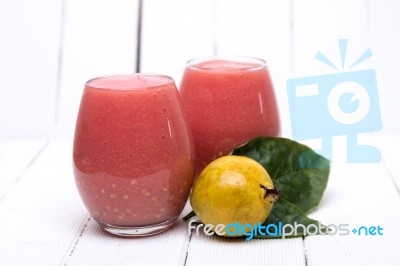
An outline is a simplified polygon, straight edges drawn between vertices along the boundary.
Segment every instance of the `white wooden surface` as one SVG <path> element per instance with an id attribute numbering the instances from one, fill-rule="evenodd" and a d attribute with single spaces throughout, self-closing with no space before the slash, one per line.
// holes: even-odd
<path id="1" fill-rule="evenodd" d="M 400 265 L 400 231 L 398 227 L 400 216 L 400 171 L 397 152 L 400 148 L 399 91 L 396 85 L 400 83 L 400 38 L 398 33 L 400 2 L 396 0 L 323 0 L 231 0 L 143 0 L 142 27 L 142 40 L 137 39 L 139 1 L 75 0 L 1 0 L 0 5 L 0 265 L 160 265 L 307 265 Z M 319 49 L 335 63 L 340 64 L 337 42 L 341 38 L 349 38 L 348 61 L 352 60 L 369 47 L 375 55 L 358 69 L 376 69 L 383 125 L 382 131 L 365 137 L 366 143 L 376 143 L 384 156 L 380 164 L 346 164 L 343 159 L 333 167 L 327 191 L 320 206 L 311 216 L 325 223 L 347 223 L 353 227 L 379 225 L 384 228 L 384 236 L 317 236 L 304 239 L 243 241 L 231 239 L 210 238 L 203 235 L 189 237 L 185 223 L 180 220 L 172 230 L 156 236 L 137 239 L 117 238 L 103 232 L 88 215 L 75 188 L 71 166 L 72 134 L 84 81 L 98 75 L 135 71 L 139 67 L 142 72 L 157 72 L 172 76 L 179 84 L 185 61 L 193 57 L 217 54 L 238 54 L 262 57 L 267 60 L 275 87 L 283 123 L 283 136 L 290 136 L 290 124 L 285 82 L 288 78 L 325 74 L 333 71 L 313 58 Z"/>
<path id="2" fill-rule="evenodd" d="M 397 73 L 400 68 L 400 38 L 397 28 L 400 23 L 400 2 L 396 0 L 323 0 L 245 0 L 143 0 L 142 25 L 142 39 L 138 41 L 139 1 L 120 0 L 114 3 L 107 0 L 1 0 L 0 8 L 0 138 L 47 138 L 51 136 L 72 137 L 81 94 L 85 80 L 100 75 L 136 71 L 137 67 L 142 72 L 156 72 L 172 76 L 179 85 L 185 62 L 191 58 L 199 56 L 237 54 L 262 57 L 268 62 L 275 88 L 283 124 L 283 135 L 290 136 L 289 112 L 286 91 L 286 79 L 336 72 L 313 58 L 318 50 L 323 52 L 336 64 L 341 64 L 336 40 L 345 38 L 349 39 L 347 58 L 350 63 L 369 47 L 374 55 L 356 69 L 376 69 L 384 132 L 391 135 L 400 134 L 400 121 L 392 117 L 400 110 L 397 103 L 400 93 L 396 86 L 400 81 L 400 77 Z M 140 44 L 140 53 L 136 52 Z"/>
<path id="3" fill-rule="evenodd" d="M 400 218 L 400 174 L 397 161 L 400 142 L 399 137 L 376 136 L 375 142 L 383 153 L 383 162 L 379 164 L 339 164 L 333 167 L 328 186 L 320 206 L 310 216 L 328 224 L 348 223 L 350 228 L 364 226 L 382 226 L 384 236 L 360 236 L 352 234 L 348 236 L 312 236 L 304 239 L 270 240 L 250 240 L 224 239 L 202 235 L 189 236 L 185 222 L 181 220 L 169 231 L 155 236 L 135 239 L 126 239 L 112 236 L 105 232 L 90 218 L 79 197 L 73 180 L 71 155 L 72 143 L 70 139 L 55 139 L 46 144 L 39 141 L 30 141 L 1 143 L 2 151 L 1 164 L 11 166 L 9 171 L 0 180 L 1 195 L 0 200 L 0 265 L 157 265 L 161 264 L 168 265 L 399 265 L 400 233 L 398 222 Z M 183 213 L 187 213 L 191 207 L 187 206 Z"/>
<path id="4" fill-rule="evenodd" d="M 61 28 L 61 0 L 50 1 L 42 0 L 35 1 L 15 0 L 5 0 L 0 2 L 0 89 L 1 93 L 0 100 L 0 137 L 49 137 L 53 128 L 55 119 L 57 84 L 59 43 Z"/>

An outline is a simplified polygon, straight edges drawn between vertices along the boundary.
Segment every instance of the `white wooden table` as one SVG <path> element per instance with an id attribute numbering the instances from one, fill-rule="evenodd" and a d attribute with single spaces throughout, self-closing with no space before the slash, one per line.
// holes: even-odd
<path id="1" fill-rule="evenodd" d="M 0 265 L 257 265 L 400 265 L 400 166 L 398 162 L 400 146 L 400 137 L 376 135 L 373 142 L 381 149 L 383 160 L 378 164 L 351 164 L 339 163 L 333 166 L 327 190 L 319 208 L 309 215 L 326 224 L 348 223 L 350 228 L 364 226 L 382 226 L 384 235 L 369 236 L 353 234 L 346 236 L 318 236 L 281 240 L 253 240 L 249 241 L 196 235 L 189 236 L 186 223 L 180 219 L 171 230 L 155 236 L 131 239 L 115 237 L 103 231 L 88 214 L 81 201 L 75 186 L 71 165 L 72 139 L 38 140 L 0 140 Z M 183 212 L 184 215 L 190 210 L 188 205 Z"/>

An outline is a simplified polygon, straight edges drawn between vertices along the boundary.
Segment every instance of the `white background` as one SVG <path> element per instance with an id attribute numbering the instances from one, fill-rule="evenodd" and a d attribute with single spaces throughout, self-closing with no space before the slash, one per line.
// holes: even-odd
<path id="1" fill-rule="evenodd" d="M 138 1 L 126 0 L 0 0 L 0 138 L 47 138 L 52 136 L 72 138 L 80 99 L 85 81 L 99 75 L 137 71 L 137 61 L 141 72 L 155 72 L 172 76 L 178 85 L 186 60 L 199 56 L 236 54 L 262 57 L 268 62 L 279 103 L 283 127 L 283 135 L 290 136 L 290 124 L 286 91 L 286 80 L 290 78 L 338 72 L 313 59 L 319 49 L 337 65 L 341 65 L 337 39 L 348 39 L 348 65 L 369 47 L 375 55 L 355 69 L 376 69 L 383 125 L 382 134 L 396 135 L 400 134 L 400 123 L 395 114 L 399 112 L 400 56 L 400 36 L 397 28 L 400 23 L 400 2 L 395 0 L 323 0 L 245 0 L 144 0 L 141 23 L 142 35 L 140 54 L 137 53 L 138 37 Z"/>

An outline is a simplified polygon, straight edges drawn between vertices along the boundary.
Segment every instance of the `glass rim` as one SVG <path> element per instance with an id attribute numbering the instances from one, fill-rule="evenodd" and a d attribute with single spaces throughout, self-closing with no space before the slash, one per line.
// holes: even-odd
<path id="1" fill-rule="evenodd" d="M 169 84 L 175 84 L 175 80 L 170 76 L 162 74 L 152 73 L 120 73 L 116 74 L 113 74 L 101 75 L 90 79 L 85 82 L 85 87 L 89 87 L 94 89 L 105 90 L 139 90 L 143 88 L 143 86 L 139 87 L 119 87 L 117 88 L 107 87 L 96 85 L 92 85 L 91 83 L 95 81 L 104 80 L 119 77 L 136 77 L 140 76 L 145 77 L 154 77 L 161 78 L 165 79 L 165 82 L 160 82 L 160 84 L 154 85 L 146 86 L 146 89 L 150 89 L 155 88 Z"/>
<path id="2" fill-rule="evenodd" d="M 232 71 L 243 70 L 257 70 L 262 69 L 267 67 L 267 63 L 264 59 L 257 57 L 252 56 L 232 55 L 216 55 L 212 56 L 208 56 L 193 58 L 187 61 L 185 67 L 190 69 L 199 70 L 211 70 L 209 71 L 216 70 Z M 246 67 L 229 68 L 227 67 L 203 67 L 198 65 L 201 63 L 208 62 L 215 60 L 222 60 L 230 62 L 239 63 L 246 63 L 253 64 Z"/>

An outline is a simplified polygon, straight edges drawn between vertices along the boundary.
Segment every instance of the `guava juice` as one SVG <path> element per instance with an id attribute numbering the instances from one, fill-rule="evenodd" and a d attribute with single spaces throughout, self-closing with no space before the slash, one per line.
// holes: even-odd
<path id="1" fill-rule="evenodd" d="M 105 229 L 111 233 L 128 236 L 153 234 L 168 229 L 180 214 L 185 204 L 193 182 L 194 167 L 193 154 L 193 142 L 181 108 L 180 96 L 172 79 L 166 76 L 147 74 L 128 74 L 95 78 L 86 83 L 82 98 L 76 126 L 73 155 L 75 181 L 81 197 L 86 207 L 95 220 Z"/>
<path id="2" fill-rule="evenodd" d="M 248 57 L 214 57 L 212 58 L 202 58 L 190 60 L 186 65 L 180 88 L 184 109 L 191 127 L 196 151 L 196 170 L 197 174 L 208 164 L 215 159 L 228 154 L 235 148 L 258 136 L 278 136 L 280 132 L 280 121 L 273 86 L 264 60 Z"/>

